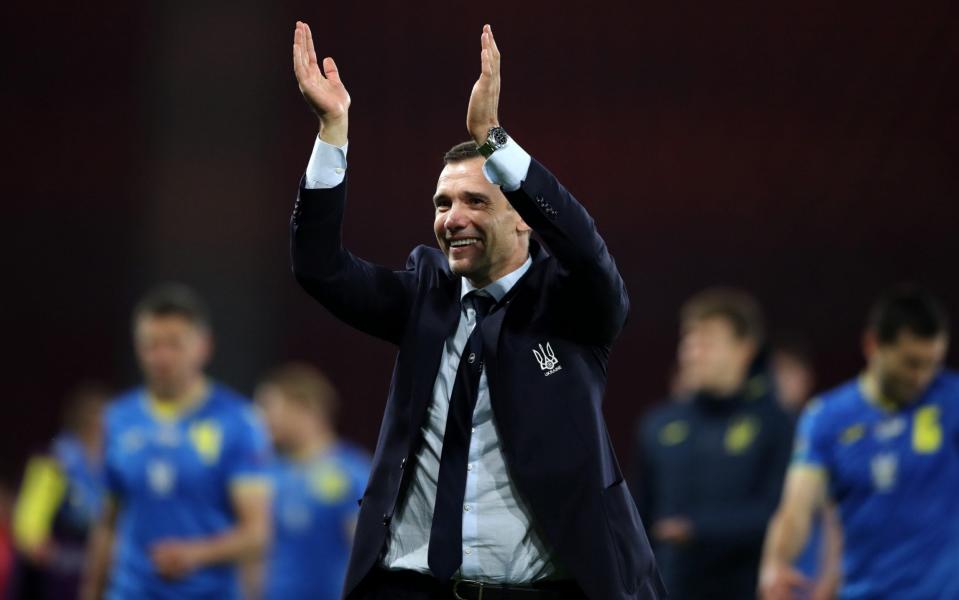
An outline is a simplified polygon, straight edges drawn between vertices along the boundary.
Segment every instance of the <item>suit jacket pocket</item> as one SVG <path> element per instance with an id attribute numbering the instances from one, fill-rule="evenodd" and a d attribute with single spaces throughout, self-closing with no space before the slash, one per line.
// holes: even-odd
<path id="1" fill-rule="evenodd" d="M 603 491 L 603 504 L 606 515 L 608 529 L 619 571 L 628 594 L 632 594 L 636 588 L 639 578 L 648 572 L 648 564 L 642 564 L 648 561 L 648 550 L 644 551 L 648 546 L 644 530 L 632 497 L 624 480 L 621 479 Z"/>

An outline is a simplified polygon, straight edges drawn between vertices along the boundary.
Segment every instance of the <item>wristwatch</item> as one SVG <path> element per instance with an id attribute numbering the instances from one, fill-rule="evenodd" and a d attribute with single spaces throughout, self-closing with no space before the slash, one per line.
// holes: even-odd
<path id="1" fill-rule="evenodd" d="M 494 152 L 504 147 L 509 142 L 509 137 L 504 128 L 498 126 L 490 128 L 485 143 L 481 145 L 477 148 L 478 152 L 485 158 L 489 158 Z"/>

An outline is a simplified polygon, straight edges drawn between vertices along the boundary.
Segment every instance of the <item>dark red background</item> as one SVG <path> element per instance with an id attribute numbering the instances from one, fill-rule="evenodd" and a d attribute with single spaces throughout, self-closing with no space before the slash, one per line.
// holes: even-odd
<path id="1" fill-rule="evenodd" d="M 624 455 L 635 416 L 663 394 L 676 340 L 676 310 L 685 297 L 709 284 L 730 283 L 754 290 L 767 308 L 773 330 L 799 330 L 814 343 L 821 387 L 835 384 L 860 368 L 858 338 L 867 306 L 879 291 L 902 278 L 924 282 L 959 313 L 957 135 L 959 131 L 959 31 L 955 3 L 796 2 L 476 3 L 263 2 L 105 2 L 7 3 L 0 20 L 4 196 L 3 309 L 6 346 L 0 476 L 16 478 L 24 454 L 54 431 L 61 396 L 77 380 L 94 376 L 121 387 L 137 381 L 127 332 L 130 305 L 153 282 L 177 278 L 198 287 L 214 308 L 219 347 L 211 372 L 248 393 L 259 373 L 285 359 L 308 358 L 328 371 L 346 399 L 341 428 L 366 445 L 375 441 L 394 349 L 338 324 L 299 290 L 288 271 L 287 224 L 298 178 L 308 157 L 316 126 L 296 91 L 289 61 L 293 24 L 299 18 L 312 24 L 320 53 L 335 55 L 352 96 L 350 157 L 351 193 L 345 237 L 356 253 L 399 268 L 413 245 L 431 242 L 431 194 L 444 149 L 465 138 L 465 105 L 478 68 L 479 31 L 490 21 L 503 52 L 502 122 L 527 149 L 556 173 L 593 213 L 625 276 L 633 304 L 630 322 L 611 358 L 607 414 L 615 443 Z"/>

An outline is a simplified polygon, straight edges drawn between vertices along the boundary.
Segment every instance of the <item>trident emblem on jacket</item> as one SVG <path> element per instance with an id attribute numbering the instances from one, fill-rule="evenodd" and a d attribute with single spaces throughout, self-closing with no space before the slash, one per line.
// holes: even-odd
<path id="1" fill-rule="evenodd" d="M 532 351 L 539 365 L 545 376 L 551 375 L 562 369 L 556 356 L 549 342 L 547 342 L 544 350 L 543 344 L 538 344 L 539 350 L 533 349 Z"/>

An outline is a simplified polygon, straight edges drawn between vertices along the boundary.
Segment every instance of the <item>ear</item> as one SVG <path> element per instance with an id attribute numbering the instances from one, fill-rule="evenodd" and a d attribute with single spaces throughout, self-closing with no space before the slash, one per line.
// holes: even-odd
<path id="1" fill-rule="evenodd" d="M 517 220 L 516 231 L 519 233 L 527 233 L 531 231 L 531 227 L 520 217 L 517 212 Z"/>
<path id="2" fill-rule="evenodd" d="M 204 366 L 208 365 L 212 358 L 214 350 L 214 343 L 212 333 L 204 330 L 200 332 L 201 338 L 201 349 Z"/>
<path id="3" fill-rule="evenodd" d="M 862 346 L 863 354 L 867 362 L 869 362 L 878 350 L 879 344 L 878 338 L 875 332 L 871 330 L 867 330 L 863 333 L 862 340 Z"/>

